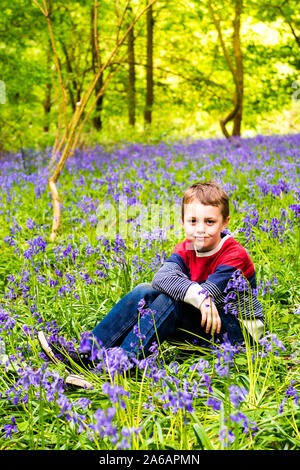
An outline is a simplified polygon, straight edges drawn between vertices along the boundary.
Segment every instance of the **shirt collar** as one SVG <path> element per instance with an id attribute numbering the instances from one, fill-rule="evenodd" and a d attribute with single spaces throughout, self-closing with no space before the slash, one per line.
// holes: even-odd
<path id="1" fill-rule="evenodd" d="M 222 247 L 224 243 L 227 239 L 231 237 L 231 235 L 227 234 L 221 238 L 221 240 L 217 246 L 213 249 L 211 251 L 203 252 L 199 252 L 195 249 L 196 256 L 199 257 L 207 257 L 212 255 L 218 252 Z M 222 237 L 222 234 L 221 235 Z"/>

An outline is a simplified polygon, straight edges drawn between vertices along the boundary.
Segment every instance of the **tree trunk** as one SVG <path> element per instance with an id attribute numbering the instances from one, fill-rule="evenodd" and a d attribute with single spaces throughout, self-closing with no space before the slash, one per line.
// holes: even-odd
<path id="1" fill-rule="evenodd" d="M 134 28 L 132 28 L 128 35 L 128 61 L 129 65 L 128 84 L 128 113 L 129 125 L 134 126 L 135 124 L 135 102 L 136 98 L 135 91 L 135 64 L 134 41 Z"/>
<path id="2" fill-rule="evenodd" d="M 96 1 L 94 7 L 91 7 L 91 42 L 92 64 L 92 69 L 94 74 L 96 74 L 97 70 L 101 68 L 101 58 L 98 43 L 98 35 L 97 18 L 98 4 Z M 102 120 L 101 116 L 103 107 L 103 94 L 97 98 L 95 106 L 95 112 L 92 120 L 94 128 L 98 131 L 102 129 Z M 97 82 L 95 86 L 95 92 L 96 98 L 103 86 L 103 73 L 101 73 Z"/>
<path id="3" fill-rule="evenodd" d="M 233 24 L 234 29 L 233 36 L 233 46 L 234 54 L 236 69 L 236 76 L 238 84 L 240 96 L 240 103 L 239 108 L 234 118 L 233 123 L 233 127 L 232 136 L 241 136 L 241 128 L 243 108 L 244 82 L 243 84 L 243 57 L 241 48 L 240 33 L 241 14 L 242 8 L 242 0 L 236 0 L 235 9 L 235 16 Z M 236 85 L 234 99 L 234 103 L 236 103 L 237 99 L 238 90 Z"/>
<path id="4" fill-rule="evenodd" d="M 46 86 L 46 94 L 45 99 L 43 103 L 44 111 L 44 119 L 45 119 L 43 128 L 43 132 L 49 132 L 49 130 L 50 116 L 49 118 L 51 107 L 51 87 L 52 89 L 51 83 L 47 83 Z"/>
<path id="5" fill-rule="evenodd" d="M 44 113 L 44 121 L 43 132 L 49 132 L 50 121 L 51 99 L 52 84 L 50 79 L 49 77 L 49 81 L 46 85 L 46 93 L 45 98 L 43 103 Z M 49 72 L 50 75 L 51 71 L 51 44 L 49 41 L 49 44 L 47 54 L 47 68 Z"/>
<path id="6" fill-rule="evenodd" d="M 68 49 L 66 45 L 62 40 L 60 37 L 60 40 L 61 46 L 65 56 L 66 62 L 66 67 L 67 73 L 72 79 L 69 83 L 67 87 L 69 93 L 70 101 L 72 108 L 73 112 L 75 112 L 76 108 L 76 99 L 78 95 L 78 85 L 77 81 L 74 77 L 72 64 L 72 60 L 69 55 Z"/>
<path id="7" fill-rule="evenodd" d="M 146 99 L 144 117 L 145 125 L 151 124 L 152 120 L 152 110 L 154 98 L 153 91 L 153 23 L 153 19 L 152 4 L 148 9 L 146 14 L 147 24 L 147 54 L 146 77 Z"/>
<path id="8" fill-rule="evenodd" d="M 95 107 L 95 114 L 93 117 L 92 121 L 95 129 L 97 130 L 101 130 L 102 128 L 102 117 L 101 117 L 103 105 L 103 95 L 102 95 L 97 98 L 97 99 Z M 97 83 L 95 87 L 95 95 L 97 96 L 102 88 L 103 86 L 103 74 L 101 74 Z"/>
<path id="9" fill-rule="evenodd" d="M 212 5 L 210 0 L 208 0 L 208 4 L 211 15 L 217 31 L 225 59 L 230 70 L 235 84 L 234 99 L 233 97 L 234 108 L 226 117 L 220 120 L 220 124 L 223 134 L 228 139 L 232 139 L 226 127 L 229 122 L 236 119 L 236 123 L 234 126 L 233 132 L 238 133 L 235 135 L 240 135 L 241 122 L 242 116 L 242 101 L 243 97 L 242 90 L 240 87 L 240 82 L 243 85 L 242 55 L 240 45 L 240 20 L 242 8 L 242 0 L 235 0 L 235 7 L 234 30 L 233 36 L 235 45 L 234 56 L 235 64 L 233 64 L 225 44 L 222 33 L 219 20 L 215 17 Z"/>

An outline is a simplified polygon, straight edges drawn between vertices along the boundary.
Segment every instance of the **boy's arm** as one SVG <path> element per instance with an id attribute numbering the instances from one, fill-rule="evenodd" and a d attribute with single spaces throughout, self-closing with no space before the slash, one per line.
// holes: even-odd
<path id="1" fill-rule="evenodd" d="M 202 289 L 206 291 L 213 297 L 216 304 L 221 304 L 224 300 L 224 293 L 227 286 L 234 273 L 236 272 L 238 268 L 234 266 L 228 265 L 219 265 L 213 274 L 209 275 L 205 282 L 201 284 Z"/>
<path id="2" fill-rule="evenodd" d="M 183 301 L 192 305 L 201 311 L 201 326 L 205 327 L 207 334 L 211 328 L 213 332 L 219 333 L 221 328 L 221 321 L 216 307 L 209 297 L 208 292 L 204 292 L 199 284 L 189 279 L 188 270 L 184 262 L 178 254 L 177 262 L 171 261 L 166 261 L 165 263 L 154 276 L 152 283 L 152 287 L 168 295 L 174 299 Z"/>
<path id="3" fill-rule="evenodd" d="M 192 286 L 198 287 L 199 291 L 199 284 L 191 281 L 188 275 L 177 262 L 166 261 L 162 267 L 157 271 L 153 278 L 152 283 L 153 288 L 162 292 L 168 295 L 172 298 L 177 301 L 184 301 L 185 296 L 188 289 Z"/>
<path id="4" fill-rule="evenodd" d="M 211 295 L 217 307 L 220 306 L 224 307 L 224 303 L 226 296 L 225 290 L 232 276 L 237 270 L 242 268 L 245 264 L 242 256 L 234 257 L 225 260 L 231 264 L 223 264 L 218 266 L 213 274 L 209 275 L 206 281 L 200 284 L 190 280 L 190 272 L 182 256 L 177 253 L 173 253 L 170 257 L 159 270 L 155 275 L 152 282 L 152 287 L 168 295 L 176 300 L 180 300 L 190 304 L 197 308 L 200 308 L 204 299 Z M 264 318 L 261 305 L 255 296 L 251 292 L 250 296 L 253 302 L 254 316 Z M 255 271 L 252 263 L 249 263 L 247 271 L 251 289 L 256 288 Z M 249 316 L 249 309 L 247 309 L 246 315 Z"/>
<path id="5" fill-rule="evenodd" d="M 179 300 L 190 304 L 199 309 L 203 301 L 207 296 L 206 292 L 202 292 L 199 284 L 190 280 L 190 272 L 182 257 L 178 253 L 173 253 L 171 256 L 157 272 L 153 277 L 152 286 L 153 288 L 162 292 L 168 295 L 175 300 Z"/>
<path id="6" fill-rule="evenodd" d="M 245 281 L 241 280 L 240 282 L 232 279 L 232 275 L 237 271 L 236 267 L 225 265 L 221 265 L 216 270 L 201 286 L 213 297 L 216 307 L 224 309 L 225 313 L 230 313 L 238 317 L 252 338 L 257 341 L 264 333 L 264 324 L 265 320 L 262 305 L 254 293 L 252 289 L 256 289 L 256 278 L 255 271 L 248 280 L 250 285 Z"/>

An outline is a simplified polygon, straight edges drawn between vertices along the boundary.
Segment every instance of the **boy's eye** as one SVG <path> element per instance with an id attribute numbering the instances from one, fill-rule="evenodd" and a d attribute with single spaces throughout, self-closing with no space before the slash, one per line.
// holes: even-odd
<path id="1" fill-rule="evenodd" d="M 211 225 L 215 222 L 213 220 L 207 220 L 207 224 Z"/>

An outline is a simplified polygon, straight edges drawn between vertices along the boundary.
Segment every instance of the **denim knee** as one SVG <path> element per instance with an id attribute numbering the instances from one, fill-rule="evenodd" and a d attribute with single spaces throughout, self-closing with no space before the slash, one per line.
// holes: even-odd
<path id="1" fill-rule="evenodd" d="M 144 282 L 146 283 L 141 283 L 134 287 L 132 291 L 132 292 L 137 293 L 140 291 L 141 295 L 141 299 L 147 292 L 151 291 L 151 292 L 155 290 L 152 287 L 151 283 L 148 283 Z"/>
<path id="2" fill-rule="evenodd" d="M 134 287 L 132 291 L 132 293 L 134 296 L 134 298 L 139 298 L 139 300 L 144 299 L 146 303 L 147 304 L 148 304 L 155 300 L 156 297 L 161 294 L 161 292 L 154 289 L 150 283 L 141 283 Z"/>
<path id="3" fill-rule="evenodd" d="M 134 289 L 148 287 L 152 288 L 151 287 L 151 283 L 143 282 L 145 283 L 141 283 L 134 287 Z"/>

